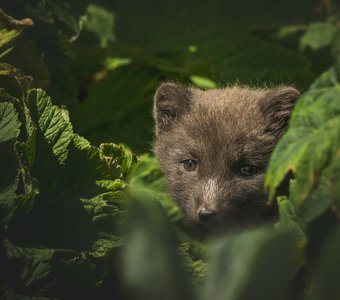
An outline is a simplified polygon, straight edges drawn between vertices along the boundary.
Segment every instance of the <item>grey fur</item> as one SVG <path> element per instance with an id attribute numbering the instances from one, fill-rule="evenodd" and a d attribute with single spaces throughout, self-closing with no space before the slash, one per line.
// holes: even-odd
<path id="1" fill-rule="evenodd" d="M 158 89 L 155 95 L 153 113 L 156 125 L 156 135 L 154 147 L 154 151 L 160 162 L 162 170 L 165 174 L 171 195 L 181 208 L 187 220 L 199 223 L 198 212 L 201 208 L 218 211 L 213 223 L 231 223 L 243 224 L 266 218 L 273 213 L 273 208 L 267 205 L 267 196 L 263 190 L 264 174 L 269 158 L 274 146 L 285 130 L 294 104 L 299 94 L 297 90 L 291 87 L 282 86 L 274 89 L 253 89 L 246 87 L 235 86 L 227 88 L 209 90 L 205 91 L 172 83 L 164 83 Z M 247 177 L 241 176 L 239 172 L 240 166 L 246 164 L 261 167 L 260 173 Z M 198 161 L 197 170 L 190 172 L 184 170 L 182 161 L 193 158 Z"/>

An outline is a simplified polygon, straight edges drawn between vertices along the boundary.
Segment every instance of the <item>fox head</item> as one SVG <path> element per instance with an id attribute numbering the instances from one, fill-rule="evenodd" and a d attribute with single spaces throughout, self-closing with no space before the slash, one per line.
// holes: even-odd
<path id="1" fill-rule="evenodd" d="M 164 83 L 157 90 L 154 99 L 155 138 L 154 151 L 160 162 L 161 168 L 165 175 L 171 195 L 181 208 L 186 219 L 193 222 L 203 224 L 230 223 L 243 224 L 267 218 L 275 213 L 275 208 L 267 204 L 267 196 L 264 190 L 265 171 L 273 148 L 286 129 L 294 104 L 300 94 L 295 88 L 283 86 L 271 89 L 254 89 L 237 86 L 221 89 L 214 89 L 205 91 L 172 83 Z"/>

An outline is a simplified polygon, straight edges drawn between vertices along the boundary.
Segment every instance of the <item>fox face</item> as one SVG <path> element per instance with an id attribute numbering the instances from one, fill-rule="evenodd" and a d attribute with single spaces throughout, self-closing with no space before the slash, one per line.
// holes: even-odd
<path id="1" fill-rule="evenodd" d="M 171 83 L 165 83 L 158 88 L 154 100 L 155 137 L 154 151 L 160 162 L 161 168 L 165 175 L 171 195 L 180 207 L 186 219 L 192 222 L 206 225 L 223 224 L 245 224 L 260 220 L 267 219 L 275 215 L 276 208 L 267 204 L 267 196 L 264 190 L 265 171 L 273 148 L 286 129 L 292 109 L 299 94 L 295 88 L 282 86 L 272 89 L 253 89 L 237 86 L 227 88 L 204 91 Z"/>

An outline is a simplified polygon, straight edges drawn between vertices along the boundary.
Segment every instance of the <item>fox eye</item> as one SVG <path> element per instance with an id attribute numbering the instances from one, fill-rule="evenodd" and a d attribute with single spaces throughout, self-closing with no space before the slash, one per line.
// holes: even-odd
<path id="1" fill-rule="evenodd" d="M 260 168 L 256 166 L 248 165 L 245 165 L 241 166 L 239 170 L 240 174 L 241 175 L 245 177 L 248 177 L 253 175 L 259 172 Z"/>
<path id="2" fill-rule="evenodd" d="M 182 161 L 183 166 L 186 171 L 190 172 L 194 171 L 197 167 L 197 161 L 192 159 L 190 159 Z"/>

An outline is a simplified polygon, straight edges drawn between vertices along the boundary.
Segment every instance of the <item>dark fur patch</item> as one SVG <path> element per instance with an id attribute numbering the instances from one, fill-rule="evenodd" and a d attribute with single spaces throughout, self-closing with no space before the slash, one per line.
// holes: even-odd
<path id="1" fill-rule="evenodd" d="M 171 83 L 167 83 L 160 86 L 155 95 L 154 108 L 154 117 L 156 124 L 156 135 L 154 151 L 160 161 L 162 169 L 166 177 L 171 195 L 181 208 L 187 219 L 194 222 L 200 222 L 198 215 L 200 208 L 218 211 L 211 223 L 231 223 L 242 224 L 264 219 L 274 210 L 266 204 L 267 196 L 263 189 L 264 177 L 265 170 L 272 150 L 285 129 L 294 104 L 298 96 L 298 91 L 290 87 L 280 87 L 268 90 L 262 89 L 253 89 L 236 86 L 228 88 L 204 91 L 198 89 L 185 87 Z M 198 162 L 197 168 L 192 172 L 185 171 L 182 161 L 193 159 Z M 240 170 L 245 165 L 255 166 L 258 171 L 251 176 L 243 176 Z"/>

